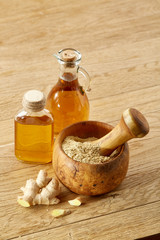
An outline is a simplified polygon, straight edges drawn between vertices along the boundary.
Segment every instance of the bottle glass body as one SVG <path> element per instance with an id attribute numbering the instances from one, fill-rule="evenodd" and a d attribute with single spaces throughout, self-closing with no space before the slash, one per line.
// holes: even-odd
<path id="1" fill-rule="evenodd" d="M 88 120 L 89 116 L 89 102 L 86 94 L 83 89 L 80 85 L 79 85 L 77 77 L 76 79 L 73 78 L 71 73 L 67 73 L 64 78 L 73 79 L 69 81 L 64 80 L 63 78 L 59 78 L 59 79 L 57 83 L 52 89 L 49 94 L 47 100 L 47 104 L 46 106 L 49 111 L 53 114 L 54 118 L 54 134 L 57 135 L 61 130 L 69 125 L 79 121 L 83 121 Z"/>
<path id="2" fill-rule="evenodd" d="M 48 110 L 43 109 L 42 111 L 36 112 L 32 112 L 28 110 L 23 110 L 18 113 L 15 118 L 15 154 L 18 159 L 27 162 L 46 163 L 51 162 L 52 158 L 53 145 L 54 133 L 54 124 L 52 116 L 48 111 Z"/>
<path id="3" fill-rule="evenodd" d="M 78 72 L 81 72 L 85 78 L 89 78 L 88 73 L 78 65 L 81 59 L 80 53 L 73 49 L 69 49 L 77 56 L 76 60 L 71 62 L 67 62 L 62 59 L 62 54 L 66 49 L 60 51 L 58 56 L 56 55 L 59 63 L 60 71 L 58 82 L 56 84 L 51 90 L 47 98 L 46 107 L 52 114 L 54 118 L 54 134 L 55 136 L 63 129 L 69 125 L 80 121 L 84 121 L 89 119 L 89 102 L 86 94 L 83 88 L 78 81 Z"/>

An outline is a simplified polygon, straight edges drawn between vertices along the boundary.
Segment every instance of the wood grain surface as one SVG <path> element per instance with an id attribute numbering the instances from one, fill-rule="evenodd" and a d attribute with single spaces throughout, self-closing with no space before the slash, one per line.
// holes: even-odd
<path id="1" fill-rule="evenodd" d="M 160 146 L 160 19 L 160 0 L 83 0 L 79 1 L 69 0 L 29 0 L 25 1 L 17 0 L 0 0 L 0 131 L 1 135 L 0 140 L 0 240 L 28 240 L 32 239 L 39 240 L 64 240 L 126 240 L 135 239 L 160 233 L 160 156 L 159 152 Z M 109 123 L 115 126 L 120 119 L 122 112 L 129 107 L 135 107 L 144 114 L 150 124 L 150 132 L 145 138 L 131 140 L 129 144 L 130 152 L 130 161 L 127 175 L 122 184 L 110 193 L 96 197 L 88 197 L 85 204 L 77 208 L 69 205 L 67 201 L 77 196 L 62 185 L 61 202 L 57 208 L 71 209 L 71 214 L 58 219 L 53 219 L 50 212 L 58 206 L 37 206 L 26 209 L 18 205 L 16 201 L 17 196 L 21 194 L 20 187 L 24 185 L 26 180 L 30 178 L 35 178 L 40 169 L 47 169 L 49 176 L 53 176 L 53 169 L 51 164 L 41 165 L 31 165 L 20 162 L 14 157 L 14 116 L 21 108 L 22 95 L 28 90 L 33 89 L 42 90 L 46 95 L 58 79 L 58 64 L 52 55 L 64 47 L 72 47 L 80 51 L 82 55 L 81 65 L 88 71 L 92 79 L 91 87 L 92 91 L 88 93 L 90 104 L 90 120 L 96 120 Z M 83 83 L 83 77 L 78 78 Z"/>

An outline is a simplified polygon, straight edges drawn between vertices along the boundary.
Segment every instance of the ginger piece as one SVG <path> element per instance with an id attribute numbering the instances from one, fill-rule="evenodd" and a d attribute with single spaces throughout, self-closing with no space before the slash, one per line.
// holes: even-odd
<path id="1" fill-rule="evenodd" d="M 36 180 L 31 179 L 27 180 L 26 185 L 26 186 L 21 188 L 21 191 L 22 189 L 24 195 L 22 196 L 18 196 L 17 202 L 22 206 L 25 207 L 29 207 L 33 205 L 41 204 L 46 205 L 51 205 L 59 203 L 60 200 L 57 198 L 55 197 L 58 196 L 60 192 L 60 188 L 58 180 L 54 178 L 51 178 L 47 177 L 47 172 L 43 170 L 40 170 Z"/>
<path id="2" fill-rule="evenodd" d="M 68 201 L 70 205 L 75 206 L 79 206 L 83 203 L 85 203 L 85 198 L 80 196 L 72 200 L 70 200 Z"/>
<path id="3" fill-rule="evenodd" d="M 42 188 L 41 192 L 36 195 L 33 201 L 34 205 L 38 204 L 51 205 L 59 203 L 60 200 L 55 196 L 59 195 L 60 191 L 59 187 L 59 183 L 56 178 L 55 180 L 54 177 L 47 185 L 47 186 Z"/>
<path id="4" fill-rule="evenodd" d="M 68 208 L 67 210 L 63 209 L 54 209 L 51 213 L 53 217 L 57 218 L 60 217 L 70 214 L 71 212 Z"/>
<path id="5" fill-rule="evenodd" d="M 17 200 L 20 205 L 24 207 L 30 207 L 32 204 L 33 200 L 38 193 L 39 189 L 39 188 L 35 180 L 31 179 L 29 179 L 28 181 L 27 179 L 26 186 L 21 188 L 22 192 L 23 190 L 24 195 L 22 196 L 18 196 L 18 199 Z"/>
<path id="6" fill-rule="evenodd" d="M 36 181 L 38 186 L 40 187 L 38 188 L 43 188 L 44 187 L 50 182 L 52 178 L 49 178 L 47 172 L 43 170 L 40 170 L 37 177 Z"/>

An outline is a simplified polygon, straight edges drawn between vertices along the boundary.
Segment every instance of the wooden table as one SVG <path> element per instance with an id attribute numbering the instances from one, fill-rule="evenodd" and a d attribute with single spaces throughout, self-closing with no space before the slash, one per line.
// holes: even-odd
<path id="1" fill-rule="evenodd" d="M 158 234 L 160 230 L 160 157 L 159 153 L 160 145 L 160 6 L 160 0 L 83 0 L 79 1 L 69 0 L 29 0 L 25 1 L 17 0 L 0 0 L 0 107 L 1 111 L 0 118 L 0 225 L 0 239 L 45 240 L 62 239 L 73 240 L 112 240 L 135 239 Z M 30 165 L 17 161 L 14 155 L 14 116 L 21 107 L 21 102 L 24 92 L 31 89 L 39 89 L 47 93 L 56 82 L 58 77 L 58 63 L 51 55 L 64 47 L 72 47 L 79 50 L 82 54 L 82 65 L 87 69 L 92 79 L 92 90 L 88 95 L 90 102 L 90 119 L 106 122 L 115 125 L 119 120 L 123 111 L 129 107 L 135 107 L 145 115 L 150 125 L 150 133 L 143 139 L 137 139 L 129 141 L 130 153 L 130 161 L 128 173 L 122 184 L 112 192 L 99 197 L 89 197 L 87 203 L 77 208 L 69 206 L 68 201 L 77 195 L 64 188 L 60 198 L 62 202 L 57 207 L 72 210 L 70 215 L 54 220 L 50 213 L 56 206 L 37 206 L 29 208 L 24 208 L 17 204 L 17 196 L 21 194 L 20 187 L 24 185 L 26 180 L 30 178 L 35 178 L 40 169 L 47 169 L 49 176 L 53 175 L 52 165 Z M 157 235 L 151 239 L 160 239 Z"/>

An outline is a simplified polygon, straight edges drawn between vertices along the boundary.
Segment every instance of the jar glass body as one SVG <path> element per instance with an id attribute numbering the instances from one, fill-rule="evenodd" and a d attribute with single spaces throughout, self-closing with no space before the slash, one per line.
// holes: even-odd
<path id="1" fill-rule="evenodd" d="M 26 109 L 22 109 L 15 117 L 15 154 L 18 159 L 26 162 L 45 163 L 51 162 L 52 158 L 53 145 L 54 135 L 54 123 L 52 115 L 50 114 L 48 110 L 44 109 L 42 111 L 36 112 Z"/>

